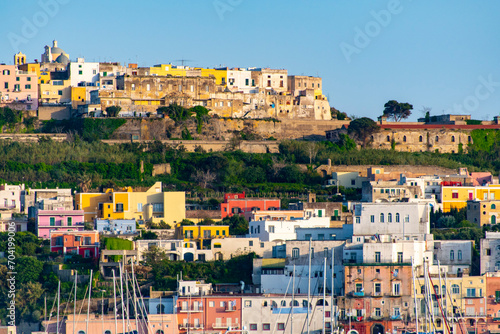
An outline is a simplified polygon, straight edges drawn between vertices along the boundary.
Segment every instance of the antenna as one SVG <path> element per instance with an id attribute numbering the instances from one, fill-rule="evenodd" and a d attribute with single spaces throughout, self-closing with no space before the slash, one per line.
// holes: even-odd
<path id="1" fill-rule="evenodd" d="M 184 63 L 187 62 L 193 62 L 193 60 L 185 59 L 178 59 L 173 61 L 178 62 L 180 61 L 181 62 L 181 66 L 184 66 Z"/>

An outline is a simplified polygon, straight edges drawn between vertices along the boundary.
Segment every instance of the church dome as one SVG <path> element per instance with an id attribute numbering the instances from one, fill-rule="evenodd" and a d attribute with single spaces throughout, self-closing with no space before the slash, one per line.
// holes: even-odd
<path id="1" fill-rule="evenodd" d="M 62 53 L 56 58 L 55 62 L 67 65 L 70 62 L 69 58 Z"/>

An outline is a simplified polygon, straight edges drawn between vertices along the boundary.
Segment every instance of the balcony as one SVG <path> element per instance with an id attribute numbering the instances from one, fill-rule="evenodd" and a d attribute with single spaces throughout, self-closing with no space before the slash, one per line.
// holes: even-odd
<path id="1" fill-rule="evenodd" d="M 203 330 L 204 328 L 203 324 L 192 324 L 186 323 L 184 324 L 179 324 L 179 329 L 183 329 L 186 330 L 188 329 L 193 330 Z"/>
<path id="2" fill-rule="evenodd" d="M 188 313 L 188 312 L 192 313 L 196 313 L 203 312 L 203 307 L 193 307 L 189 308 L 180 308 L 179 312 L 182 313 Z"/>
<path id="3" fill-rule="evenodd" d="M 363 291 L 359 292 L 353 292 L 353 296 L 358 297 L 363 297 L 365 295 Z"/>
<path id="4" fill-rule="evenodd" d="M 216 324 L 212 324 L 212 328 L 215 329 L 232 329 L 239 328 L 239 324 L 237 323 L 225 323 L 227 324 L 219 323 L 214 323 Z"/>
<path id="5" fill-rule="evenodd" d="M 229 305 L 225 307 L 225 311 L 228 312 L 230 312 L 237 311 L 237 310 L 236 306 L 231 306 Z"/>
<path id="6" fill-rule="evenodd" d="M 389 318 L 392 320 L 401 320 L 401 316 L 400 314 L 398 315 L 393 315 Z"/>

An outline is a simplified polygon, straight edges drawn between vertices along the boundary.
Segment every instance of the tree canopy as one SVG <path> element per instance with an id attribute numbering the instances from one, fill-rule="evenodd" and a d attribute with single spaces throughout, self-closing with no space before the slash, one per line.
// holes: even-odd
<path id="1" fill-rule="evenodd" d="M 395 100 L 389 100 L 384 106 L 384 108 L 383 115 L 393 119 L 397 122 L 407 118 L 411 115 L 411 110 L 413 109 L 413 105 L 410 104 L 405 102 L 406 103 L 400 103 Z"/>
<path id="2" fill-rule="evenodd" d="M 365 147 L 368 139 L 371 135 L 379 130 L 379 126 L 372 119 L 365 117 L 361 117 L 363 118 L 358 118 L 350 122 L 348 129 L 348 133 L 356 138 L 362 142 L 362 146 Z"/>

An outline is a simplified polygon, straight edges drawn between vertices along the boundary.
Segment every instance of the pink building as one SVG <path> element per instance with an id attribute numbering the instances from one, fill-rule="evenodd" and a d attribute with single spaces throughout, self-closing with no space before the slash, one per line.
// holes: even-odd
<path id="1" fill-rule="evenodd" d="M 49 239 L 51 231 L 57 231 L 61 232 L 68 231 L 84 231 L 84 210 L 67 210 L 61 209 L 59 210 L 37 210 L 35 218 L 36 220 L 37 236 L 43 239 Z"/>
<path id="2" fill-rule="evenodd" d="M 36 73 L 21 71 L 14 65 L 0 65 L 0 107 L 5 107 L 7 106 L 13 109 L 24 110 L 38 110 L 38 79 Z"/>

